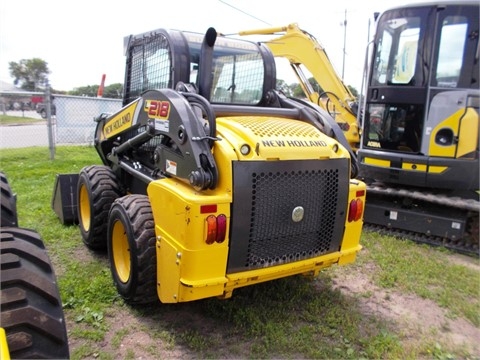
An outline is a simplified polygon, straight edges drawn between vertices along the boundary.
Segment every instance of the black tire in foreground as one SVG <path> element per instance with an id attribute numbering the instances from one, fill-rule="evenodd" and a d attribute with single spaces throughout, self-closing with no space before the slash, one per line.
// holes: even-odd
<path id="1" fill-rule="evenodd" d="M 94 165 L 85 167 L 80 171 L 77 189 L 78 219 L 83 242 L 92 250 L 105 250 L 107 246 L 106 235 L 107 237 L 107 228 L 108 214 L 111 206 L 116 199 L 120 197 L 121 193 L 116 176 L 108 166 Z"/>
<path id="2" fill-rule="evenodd" d="M 134 305 L 154 302 L 158 301 L 156 282 L 156 243 L 154 223 L 150 202 L 146 195 L 127 195 L 115 201 L 110 211 L 108 223 L 108 253 L 113 279 L 119 293 L 127 303 Z"/>
<path id="3" fill-rule="evenodd" d="M 0 216 L 1 226 L 18 226 L 18 219 L 16 207 L 16 199 L 8 182 L 7 178 L 4 173 L 0 172 L 0 202 L 1 212 Z"/>
<path id="4" fill-rule="evenodd" d="M 15 227 L 0 227 L 1 248 L 1 287 L 1 327 L 5 330 L 11 359 L 31 359 L 35 358 L 54 359 L 69 359 L 69 351 L 67 333 L 62 304 L 56 281 L 56 277 L 43 241 L 38 233 L 33 230 Z"/>

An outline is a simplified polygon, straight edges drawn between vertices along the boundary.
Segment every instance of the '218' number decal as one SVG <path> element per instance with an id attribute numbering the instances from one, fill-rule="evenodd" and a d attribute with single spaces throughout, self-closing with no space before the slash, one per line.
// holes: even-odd
<path id="1" fill-rule="evenodd" d="M 170 109 L 170 103 L 167 101 L 151 100 L 147 100 L 144 109 L 150 117 L 153 117 L 168 118 Z"/>

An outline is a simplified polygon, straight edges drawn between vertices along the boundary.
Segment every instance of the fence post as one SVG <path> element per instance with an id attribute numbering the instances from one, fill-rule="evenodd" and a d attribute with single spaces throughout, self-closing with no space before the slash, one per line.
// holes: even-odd
<path id="1" fill-rule="evenodd" d="M 55 148 L 53 132 L 53 124 L 51 110 L 51 89 L 48 81 L 47 79 L 46 85 L 46 89 L 44 102 L 46 107 L 47 121 L 48 134 L 48 138 L 50 154 L 50 158 L 52 161 L 55 157 Z"/>

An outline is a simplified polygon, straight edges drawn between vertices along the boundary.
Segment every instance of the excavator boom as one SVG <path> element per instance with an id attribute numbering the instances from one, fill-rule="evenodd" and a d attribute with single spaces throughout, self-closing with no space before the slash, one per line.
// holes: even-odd
<path id="1" fill-rule="evenodd" d="M 336 72 L 323 46 L 309 33 L 299 28 L 297 24 L 292 23 L 286 26 L 240 31 L 239 35 L 243 36 L 258 35 L 279 35 L 264 42 L 276 58 L 284 58 L 288 60 L 305 94 L 310 101 L 317 104 L 329 112 L 341 127 L 352 149 L 357 149 L 359 144 L 360 132 L 357 120 L 357 105 L 355 97 Z M 312 75 L 321 88 L 321 93 L 314 90 L 300 67 L 305 67 Z"/>

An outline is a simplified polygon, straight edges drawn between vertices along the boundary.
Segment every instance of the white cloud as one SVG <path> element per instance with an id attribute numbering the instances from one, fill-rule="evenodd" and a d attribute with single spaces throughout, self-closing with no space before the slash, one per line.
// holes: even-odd
<path id="1" fill-rule="evenodd" d="M 373 13 L 398 2 L 393 0 L 360 2 L 351 0 L 337 0 L 335 8 L 322 2 L 313 3 L 308 0 L 297 0 L 291 4 L 273 0 L 178 0 L 174 2 L 149 1 L 141 0 L 135 2 L 120 0 L 113 2 L 86 0 L 79 2 L 22 0 L 21 4 L 12 0 L 2 0 L 0 4 L 0 80 L 13 82 L 9 75 L 8 62 L 37 57 L 46 60 L 51 71 L 50 82 L 54 89 L 69 90 L 80 86 L 100 84 L 102 74 L 106 74 L 106 84 L 123 83 L 125 59 L 123 53 L 123 37 L 159 28 L 170 28 L 201 32 L 212 26 L 222 33 L 229 34 L 244 30 L 297 23 L 303 29 L 314 35 L 325 48 L 336 69 L 341 72 L 343 65 L 344 28 L 342 24 L 347 8 L 345 83 L 360 87 L 369 20 Z"/>

